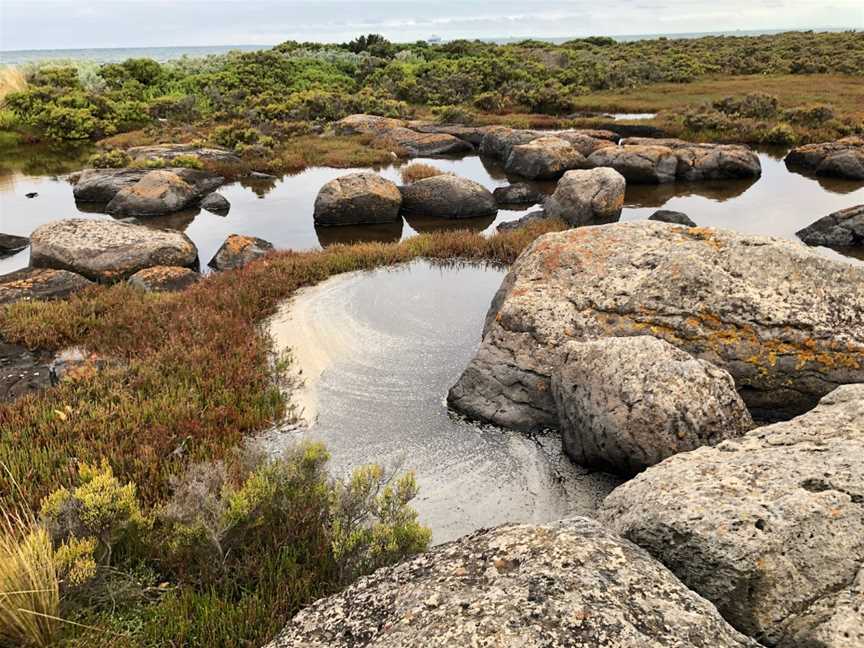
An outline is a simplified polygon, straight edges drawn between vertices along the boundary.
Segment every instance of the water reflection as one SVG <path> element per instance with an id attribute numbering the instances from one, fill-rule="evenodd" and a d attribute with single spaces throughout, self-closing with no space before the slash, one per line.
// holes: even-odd
<path id="1" fill-rule="evenodd" d="M 700 197 L 719 202 L 724 202 L 739 197 L 759 181 L 749 177 L 749 179 L 717 180 L 698 182 L 679 182 L 656 185 L 639 185 L 631 184 L 627 186 L 625 198 L 625 206 L 635 208 L 650 207 L 661 208 L 674 198 L 689 197 Z"/>
<path id="2" fill-rule="evenodd" d="M 404 223 L 380 226 L 316 229 L 312 217 L 314 202 L 321 185 L 341 175 L 366 169 L 318 168 L 276 178 L 248 178 L 224 186 L 220 191 L 233 205 L 227 217 L 196 210 L 145 222 L 152 226 L 183 230 L 197 244 L 202 259 L 210 259 L 228 235 L 233 233 L 262 237 L 282 249 L 312 249 L 349 241 L 393 241 L 431 230 L 465 228 L 490 233 L 502 222 L 518 219 L 536 207 L 515 206 L 500 210 L 494 219 L 446 220 L 409 216 Z M 831 178 L 815 178 L 789 172 L 782 161 L 786 151 L 783 147 L 771 147 L 758 150 L 764 174 L 758 179 L 720 181 L 628 187 L 622 220 L 646 218 L 660 207 L 686 213 L 699 225 L 731 228 L 745 233 L 766 234 L 795 238 L 795 232 L 833 211 L 864 203 L 864 183 Z M 82 167 L 87 157 L 78 151 L 65 160 L 54 150 L 45 156 L 28 149 L 19 156 L 0 156 L 0 232 L 27 236 L 39 225 L 55 219 L 79 216 L 110 218 L 101 212 L 103 206 L 75 205 L 70 184 L 56 174 Z M 476 181 L 492 190 L 519 178 L 509 178 L 499 162 L 474 156 L 415 160 Z M 27 264 L 27 252 L 2 261 L 0 271 L 9 272 Z M 400 163 L 378 168 L 379 174 L 401 185 Z M 827 254 L 860 262 L 860 253 L 841 252 Z M 554 183 L 536 183 L 547 194 L 554 190 Z M 35 200 L 24 197 L 28 192 L 39 192 Z M 46 172 L 30 176 L 24 169 Z"/>
<path id="3" fill-rule="evenodd" d="M 384 243 L 400 241 L 403 234 L 403 222 L 401 218 L 397 222 L 355 226 L 329 227 L 321 227 L 315 226 L 315 230 L 319 244 L 324 248 L 337 244 L 347 244 L 361 242 L 380 242 Z"/>
<path id="4" fill-rule="evenodd" d="M 404 217 L 406 221 L 415 232 L 421 233 L 439 231 L 469 230 L 476 232 L 482 232 L 488 229 L 496 220 L 497 216 L 493 216 L 474 218 L 446 219 L 415 214 L 406 214 Z"/>

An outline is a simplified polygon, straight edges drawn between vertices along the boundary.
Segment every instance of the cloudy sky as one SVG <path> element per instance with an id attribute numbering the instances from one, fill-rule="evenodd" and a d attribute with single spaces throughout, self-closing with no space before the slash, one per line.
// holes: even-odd
<path id="1" fill-rule="evenodd" d="M 393 40 L 411 41 L 437 35 L 446 39 L 461 37 L 560 37 L 605 34 L 612 35 L 766 29 L 795 29 L 821 27 L 864 28 L 864 0 L 572 0 L 568 1 L 504 0 L 370 0 L 0 0 L 0 50 L 31 49 L 252 44 L 273 44 L 286 40 L 344 41 L 364 32 L 378 32 Z"/>

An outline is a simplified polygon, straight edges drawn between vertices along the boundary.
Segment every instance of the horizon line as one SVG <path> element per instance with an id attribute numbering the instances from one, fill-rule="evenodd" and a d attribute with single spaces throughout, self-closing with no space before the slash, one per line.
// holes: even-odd
<path id="1" fill-rule="evenodd" d="M 856 27 L 819 26 L 802 28 L 738 29 L 707 31 L 661 32 L 618 34 L 592 34 L 580 36 L 504 36 L 479 38 L 463 37 L 441 39 L 441 43 L 462 40 L 476 40 L 490 42 L 507 39 L 520 41 L 533 40 L 577 40 L 595 37 L 621 38 L 630 37 L 665 37 L 733 34 L 737 32 L 754 32 L 771 33 L 843 31 L 856 32 L 864 30 L 864 26 Z M 0 53 L 96 50 L 152 49 L 184 48 L 191 49 L 202 49 L 216 47 L 250 47 L 271 48 L 294 39 L 290 38 L 274 44 L 254 43 L 242 43 L 195 45 L 147 45 L 43 48 L 0 49 Z M 410 44 L 438 37 L 431 34 L 427 39 L 417 39 L 413 41 L 389 41 L 395 44 Z M 295 41 L 297 42 L 323 44 L 341 44 L 336 41 Z"/>

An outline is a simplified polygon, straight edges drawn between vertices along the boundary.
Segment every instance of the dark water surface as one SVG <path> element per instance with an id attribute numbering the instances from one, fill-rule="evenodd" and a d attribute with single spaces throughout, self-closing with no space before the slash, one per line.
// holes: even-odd
<path id="1" fill-rule="evenodd" d="M 499 222 L 519 218 L 530 209 L 501 210 L 495 218 L 452 221 L 411 217 L 392 225 L 328 228 L 315 228 L 312 219 L 313 204 L 319 188 L 329 180 L 358 169 L 334 169 L 321 167 L 273 180 L 240 181 L 223 187 L 220 191 L 232 202 L 231 212 L 225 217 L 197 209 L 147 221 L 150 225 L 184 230 L 198 246 L 202 263 L 207 263 L 227 236 L 233 233 L 260 236 L 280 248 L 306 249 L 359 240 L 395 241 L 420 232 L 438 229 L 468 228 L 491 233 Z M 645 218 L 661 207 L 685 212 L 700 225 L 729 228 L 742 232 L 795 238 L 794 233 L 817 219 L 836 210 L 864 202 L 864 183 L 832 179 L 816 179 L 789 172 L 781 160 L 785 151 L 776 149 L 759 152 L 763 173 L 761 179 L 629 186 L 622 220 Z M 81 155 L 70 161 L 36 159 L 0 161 L 0 232 L 28 236 L 37 225 L 60 218 L 78 217 L 109 218 L 91 206 L 75 206 L 71 185 L 55 173 L 68 172 L 81 165 Z M 473 156 L 454 159 L 422 159 L 418 160 L 475 180 L 491 189 L 509 182 L 500 164 Z M 29 250 L 0 261 L 0 273 L 12 271 L 28 264 Z M 399 167 L 394 165 L 377 169 L 383 176 L 399 183 Z M 864 254 L 824 250 L 828 256 L 860 261 Z M 37 191 L 37 198 L 27 199 L 25 194 Z M 547 183 L 543 188 L 550 193 L 555 184 Z"/>
<path id="2" fill-rule="evenodd" d="M 422 522 L 432 527 L 435 542 L 450 540 L 476 529 L 511 521 L 542 522 L 576 514 L 589 515 L 617 482 L 614 478 L 576 466 L 562 453 L 560 438 L 555 434 L 532 436 L 468 422 L 447 412 L 445 396 L 479 346 L 484 316 L 503 277 L 503 270 L 461 264 L 442 266 L 420 261 L 396 268 L 337 276 L 294 297 L 273 319 L 270 330 L 279 349 L 290 349 L 306 383 L 295 402 L 305 411 L 309 430 L 268 434 L 265 443 L 274 453 L 301 437 L 324 441 L 333 456 L 332 467 L 337 474 L 346 474 L 351 468 L 372 462 L 416 471 L 421 494 L 415 504 Z"/>

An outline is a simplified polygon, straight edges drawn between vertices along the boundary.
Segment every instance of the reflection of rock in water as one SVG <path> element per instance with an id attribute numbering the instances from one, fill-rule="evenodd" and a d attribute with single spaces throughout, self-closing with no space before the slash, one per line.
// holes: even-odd
<path id="1" fill-rule="evenodd" d="M 482 166 L 489 175 L 490 179 L 499 180 L 508 180 L 508 176 L 501 162 L 494 158 L 486 156 L 479 156 Z"/>
<path id="2" fill-rule="evenodd" d="M 744 193 L 757 182 L 759 178 L 747 178 L 749 179 L 715 180 L 696 182 L 676 182 L 657 185 L 648 185 L 628 184 L 625 197 L 625 206 L 630 208 L 653 207 L 662 207 L 673 198 L 682 197 L 699 196 L 719 202 L 723 202 L 738 197 Z"/>
<path id="3" fill-rule="evenodd" d="M 158 216 L 143 216 L 134 218 L 134 222 L 149 227 L 160 229 L 169 229 L 179 231 L 185 231 L 188 227 L 200 213 L 200 208 L 196 207 L 172 213 Z M 75 201 L 75 204 L 78 211 L 86 214 L 106 214 L 105 208 L 106 204 L 102 203 L 80 202 Z M 127 217 L 118 217 L 110 216 L 111 219 L 123 221 Z"/>
<path id="4" fill-rule="evenodd" d="M 275 319 L 270 331 L 280 348 L 300 347 L 296 359 L 309 383 L 301 403 L 311 412 L 317 411 L 317 421 L 306 431 L 271 435 L 265 441 L 275 451 L 301 436 L 323 440 L 333 455 L 332 469 L 342 475 L 355 466 L 373 462 L 415 470 L 421 489 L 416 505 L 423 523 L 431 525 L 436 542 L 446 541 L 475 529 L 513 521 L 547 521 L 575 514 L 590 514 L 616 482 L 613 478 L 578 467 L 563 455 L 557 433 L 533 437 L 467 422 L 447 412 L 444 396 L 477 348 L 487 308 L 502 279 L 503 271 L 469 266 L 438 266 L 420 262 L 394 269 L 336 277 L 297 296 Z"/>
<path id="5" fill-rule="evenodd" d="M 323 227 L 315 226 L 315 231 L 320 245 L 324 248 L 336 244 L 347 244 L 361 242 L 380 242 L 384 243 L 400 241 L 402 235 L 403 223 L 401 218 L 393 223 L 381 223 L 351 226 L 341 226 Z"/>
<path id="6" fill-rule="evenodd" d="M 827 176 L 818 176 L 793 167 L 788 167 L 789 172 L 803 177 L 818 183 L 820 187 L 829 192 L 835 194 L 848 194 L 864 187 L 864 181 L 847 179 Z"/>
<path id="7" fill-rule="evenodd" d="M 240 186 L 250 189 L 254 194 L 260 198 L 264 197 L 275 188 L 280 179 L 274 176 L 270 177 L 252 177 L 246 176 L 239 179 Z"/>
<path id="8" fill-rule="evenodd" d="M 480 232 L 488 228 L 496 219 L 495 215 L 477 218 L 468 218 L 446 219 L 413 214 L 404 214 L 405 220 L 412 229 L 419 233 L 427 232 L 465 230 Z"/>

